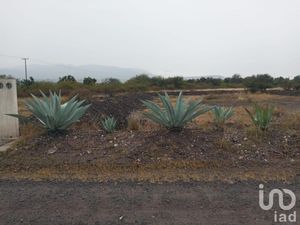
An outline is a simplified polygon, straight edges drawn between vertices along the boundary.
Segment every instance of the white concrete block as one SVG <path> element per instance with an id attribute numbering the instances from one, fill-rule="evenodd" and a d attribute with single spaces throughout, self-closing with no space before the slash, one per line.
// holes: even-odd
<path id="1" fill-rule="evenodd" d="M 16 84 L 16 80 L 14 79 L 0 79 L 0 138 L 14 138 L 19 136 L 19 124 L 18 119 L 10 116 L 4 115 L 7 114 L 18 114 L 17 90 Z"/>

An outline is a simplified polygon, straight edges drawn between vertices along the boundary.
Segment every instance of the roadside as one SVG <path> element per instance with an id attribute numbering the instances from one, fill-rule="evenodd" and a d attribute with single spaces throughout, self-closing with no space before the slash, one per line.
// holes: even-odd
<path id="1" fill-rule="evenodd" d="M 260 225 L 273 224 L 273 210 L 265 211 L 260 208 L 258 202 L 258 182 L 244 182 L 229 184 L 216 182 L 204 183 L 183 183 L 179 182 L 158 184 L 142 183 L 95 183 L 73 182 L 40 182 L 24 181 L 20 182 L 12 181 L 0 181 L 0 225 L 19 224 L 42 225 L 62 225 L 107 224 L 111 225 L 118 224 L 173 224 L 184 225 L 188 224 L 219 225 L 243 224 Z M 267 190 L 274 188 L 288 188 L 296 193 L 297 200 L 295 209 L 299 214 L 300 206 L 300 184 L 269 183 L 265 184 Z M 278 205 L 275 200 L 274 207 Z"/>

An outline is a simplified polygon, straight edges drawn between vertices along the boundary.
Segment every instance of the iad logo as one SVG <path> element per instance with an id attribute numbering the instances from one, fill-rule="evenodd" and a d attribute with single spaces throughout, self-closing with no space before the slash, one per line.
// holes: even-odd
<path id="1" fill-rule="evenodd" d="M 291 210 L 295 205 L 296 203 L 296 198 L 295 193 L 288 189 L 281 189 L 283 190 L 278 189 L 274 189 L 270 191 L 269 196 L 269 201 L 267 205 L 265 205 L 264 200 L 264 185 L 260 183 L 259 188 L 259 203 L 260 207 L 264 210 L 270 210 L 273 206 L 274 200 L 274 196 L 277 195 L 278 197 L 278 203 L 280 208 L 285 211 Z M 274 211 L 274 222 L 296 222 L 296 211 L 294 211 L 290 213 L 285 213 L 277 214 L 277 211 Z M 284 193 L 288 195 L 290 199 L 290 203 L 286 205 L 284 203 Z"/>

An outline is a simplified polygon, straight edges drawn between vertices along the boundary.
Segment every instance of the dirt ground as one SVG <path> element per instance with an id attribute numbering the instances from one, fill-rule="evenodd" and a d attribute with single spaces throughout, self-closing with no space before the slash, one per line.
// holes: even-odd
<path id="1" fill-rule="evenodd" d="M 300 104 L 299 97 L 278 95 L 237 93 L 217 95 L 213 94 L 203 96 L 205 103 L 212 105 L 235 105 L 235 116 L 227 122 L 224 131 L 214 128 L 210 112 L 202 116 L 180 133 L 172 133 L 146 120 L 142 116 L 136 119 L 140 129 L 134 130 L 126 127 L 128 116 L 143 109 L 140 100 L 152 98 L 149 94 L 139 93 L 137 94 L 123 95 L 102 99 L 98 97 L 92 99 L 93 106 L 83 119 L 64 134 L 52 136 L 36 129 L 37 125 L 22 126 L 22 138 L 10 151 L 0 154 L 0 178 L 4 179 L 63 180 L 112 181 L 148 181 L 152 182 L 167 181 L 212 181 L 220 180 L 229 182 L 237 180 L 259 180 L 268 181 L 272 180 L 291 181 L 300 173 L 300 114 L 298 108 Z M 277 103 L 277 108 L 269 131 L 265 135 L 257 133 L 243 107 L 250 107 L 254 100 L 261 103 Z M 96 118 L 104 115 L 115 115 L 121 122 L 119 129 L 114 134 L 106 134 L 96 122 Z M 188 96 L 193 99 L 198 96 Z"/>
<path id="2" fill-rule="evenodd" d="M 20 182 L 0 181 L 0 225 L 7 225 L 107 225 L 146 225 L 150 224 L 177 225 L 237 225 L 241 224 L 262 225 L 269 225 L 273 224 L 274 209 L 279 211 L 275 200 L 274 208 L 269 211 L 265 211 L 260 208 L 258 202 L 258 187 L 259 183 L 247 182 L 232 184 L 218 183 L 214 182 L 208 183 L 166 183 L 160 184 L 138 183 L 93 183 L 71 182 L 36 182 L 26 181 Z M 299 214 L 300 206 L 300 184 L 267 183 L 264 189 L 269 190 L 275 188 L 287 188 L 295 192 L 297 200 L 295 209 Z"/>

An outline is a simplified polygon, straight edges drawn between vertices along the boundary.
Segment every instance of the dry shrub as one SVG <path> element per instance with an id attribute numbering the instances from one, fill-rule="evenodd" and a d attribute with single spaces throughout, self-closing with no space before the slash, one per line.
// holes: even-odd
<path id="1" fill-rule="evenodd" d="M 224 138 L 217 139 L 215 143 L 217 148 L 221 149 L 225 151 L 229 151 L 227 152 L 233 151 L 232 143 L 227 139 L 223 137 Z"/>
<path id="2" fill-rule="evenodd" d="M 281 127 L 285 129 L 290 129 L 299 130 L 300 128 L 300 112 L 296 112 L 294 113 L 286 114 L 282 122 L 281 123 Z"/>
<path id="3" fill-rule="evenodd" d="M 140 129 L 141 124 L 143 119 L 142 117 L 142 113 L 140 112 L 134 112 L 129 115 L 127 120 L 128 124 L 128 129 L 131 130 L 135 131 Z"/>
<path id="4" fill-rule="evenodd" d="M 128 129 L 131 130 L 151 131 L 160 129 L 161 127 L 161 126 L 148 119 L 143 115 L 141 111 L 135 111 L 130 114 L 127 120 L 128 124 Z"/>

